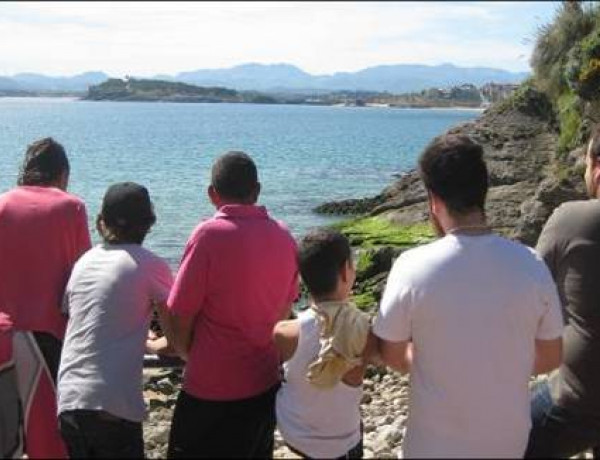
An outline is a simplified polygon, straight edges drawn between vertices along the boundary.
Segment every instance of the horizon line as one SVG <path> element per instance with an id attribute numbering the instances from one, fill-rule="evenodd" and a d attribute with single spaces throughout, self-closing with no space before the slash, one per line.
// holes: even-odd
<path id="1" fill-rule="evenodd" d="M 312 77 L 327 77 L 345 73 L 350 74 L 355 74 L 370 69 L 380 67 L 409 66 L 436 67 L 452 66 L 456 68 L 467 69 L 484 69 L 497 70 L 514 74 L 526 74 L 531 73 L 531 69 L 516 71 L 498 67 L 491 67 L 483 65 L 473 65 L 465 66 L 447 62 L 436 64 L 415 63 L 379 64 L 372 65 L 353 71 L 346 71 L 342 70 L 331 73 L 321 74 L 313 74 L 294 64 L 283 62 L 262 63 L 258 62 L 245 62 L 225 67 L 218 67 L 198 68 L 191 70 L 184 70 L 173 73 L 159 72 L 144 78 L 149 78 L 161 76 L 175 77 L 183 73 L 191 73 L 200 71 L 229 70 L 239 67 L 253 65 L 266 67 L 273 66 L 284 66 L 293 67 Z M 22 75 L 39 75 L 52 78 L 71 78 L 91 73 L 102 73 L 113 78 L 118 78 L 103 70 L 94 69 L 96 70 L 85 70 L 72 74 L 49 74 L 41 72 L 31 71 L 22 71 L 11 75 L 5 74 L 0 74 L 0 77 L 7 78 L 13 78 Z M 122 78 L 129 76 L 140 77 L 143 75 L 134 75 L 130 73 L 124 72 Z"/>

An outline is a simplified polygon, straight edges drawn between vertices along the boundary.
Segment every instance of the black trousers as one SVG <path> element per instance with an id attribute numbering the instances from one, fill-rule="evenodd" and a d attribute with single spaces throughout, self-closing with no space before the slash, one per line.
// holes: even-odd
<path id="1" fill-rule="evenodd" d="M 351 449 L 345 454 L 335 459 L 335 460 L 358 459 L 362 459 L 364 454 L 363 439 L 361 434 L 361 439 L 358 444 Z M 287 447 L 294 453 L 307 460 L 311 460 L 311 457 L 308 456 L 286 443 Z"/>
<path id="2" fill-rule="evenodd" d="M 61 413 L 59 419 L 61 433 L 67 447 L 70 458 L 144 458 L 144 449 L 142 423 L 138 423 L 122 419 L 102 411 L 84 410 L 76 410 Z"/>
<path id="3" fill-rule="evenodd" d="M 172 423 L 167 458 L 272 458 L 274 445 L 275 415 L 275 397 L 279 384 L 266 392 L 253 398 L 231 401 L 212 401 L 197 399 L 181 391 L 176 404 Z"/>

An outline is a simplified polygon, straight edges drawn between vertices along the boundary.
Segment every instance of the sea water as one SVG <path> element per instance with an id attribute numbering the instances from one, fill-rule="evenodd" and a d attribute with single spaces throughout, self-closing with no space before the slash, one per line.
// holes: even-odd
<path id="1" fill-rule="evenodd" d="M 93 226 L 104 192 L 110 184 L 120 181 L 135 181 L 147 186 L 153 200 L 158 219 L 147 240 L 147 246 L 168 260 L 172 267 L 176 269 L 188 236 L 200 220 L 215 213 L 205 193 L 210 181 L 210 166 L 217 156 L 229 150 L 242 150 L 251 155 L 257 164 L 262 188 L 260 203 L 267 207 L 271 215 L 285 222 L 296 237 L 311 228 L 332 223 L 340 218 L 315 215 L 312 209 L 323 202 L 374 195 L 393 182 L 396 175 L 415 167 L 417 156 L 431 139 L 451 127 L 477 117 L 478 110 L 365 108 L 283 105 L 98 102 L 51 98 L 0 98 L 0 194 L 14 186 L 26 146 L 38 138 L 52 136 L 66 148 L 71 164 L 70 191 L 86 201 L 93 242 L 100 241 Z"/>

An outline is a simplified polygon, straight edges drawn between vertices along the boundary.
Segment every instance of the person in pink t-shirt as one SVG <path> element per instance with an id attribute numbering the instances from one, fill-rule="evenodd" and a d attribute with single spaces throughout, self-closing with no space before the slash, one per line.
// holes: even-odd
<path id="1" fill-rule="evenodd" d="M 15 366 L 19 385 L 18 392 L 23 414 L 24 445 L 13 446 L 16 456 L 22 449 L 30 457 L 66 457 L 66 451 L 58 430 L 55 388 L 61 346 L 67 319 L 60 313 L 64 290 L 72 268 L 79 256 L 91 246 L 85 206 L 80 199 L 66 192 L 69 176 L 69 163 L 63 147 L 51 138 L 45 138 L 33 143 L 27 149 L 17 187 L 0 196 L 0 328 L 10 340 L 2 340 L 0 354 L 5 355 L 4 362 L 8 367 Z"/>
<path id="2" fill-rule="evenodd" d="M 187 360 L 183 387 L 175 408 L 169 444 L 168 457 L 272 457 L 275 422 L 274 401 L 280 378 L 278 353 L 272 340 L 272 329 L 279 320 L 289 317 L 292 304 L 298 294 L 298 280 L 295 241 L 285 226 L 271 218 L 264 207 L 256 205 L 260 190 L 256 166 L 249 156 L 240 152 L 229 152 L 217 159 L 212 168 L 212 180 L 207 193 L 217 211 L 214 216 L 198 225 L 189 238 L 175 283 L 167 303 L 168 312 L 161 311 L 168 339 L 183 358 Z"/>

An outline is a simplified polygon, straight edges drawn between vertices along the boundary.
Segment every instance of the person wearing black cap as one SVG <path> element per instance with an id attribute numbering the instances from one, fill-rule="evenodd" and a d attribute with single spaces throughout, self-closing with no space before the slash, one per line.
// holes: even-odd
<path id="1" fill-rule="evenodd" d="M 69 318 L 58 378 L 58 409 L 61 432 L 72 458 L 121 457 L 141 459 L 144 455 L 142 425 L 145 409 L 141 388 L 144 350 L 153 306 L 166 302 L 172 282 L 172 275 L 167 263 L 141 245 L 156 219 L 147 189 L 135 183 L 126 182 L 112 185 L 106 192 L 97 221 L 97 229 L 104 241 L 86 253 L 76 264 L 67 286 L 63 307 Z"/>

